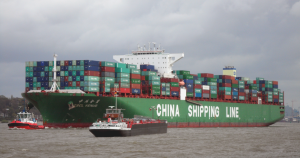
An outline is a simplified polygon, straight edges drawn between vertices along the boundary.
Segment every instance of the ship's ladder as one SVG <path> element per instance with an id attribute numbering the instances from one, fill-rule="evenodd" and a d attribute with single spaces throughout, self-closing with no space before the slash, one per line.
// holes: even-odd
<path id="1" fill-rule="evenodd" d="M 200 103 L 198 103 L 190 100 L 186 100 L 187 102 L 197 105 L 204 106 Z"/>

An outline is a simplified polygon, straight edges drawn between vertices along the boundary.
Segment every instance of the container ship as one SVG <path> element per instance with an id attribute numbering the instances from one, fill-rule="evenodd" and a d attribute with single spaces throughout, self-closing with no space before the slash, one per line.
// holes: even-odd
<path id="1" fill-rule="evenodd" d="M 260 76 L 253 80 L 246 77 L 236 77 L 236 69 L 232 66 L 226 66 L 223 70 L 223 75 L 215 75 L 211 73 L 202 73 L 192 74 L 186 70 L 173 70 L 171 66 L 184 57 L 184 53 L 173 54 L 167 53 L 159 47 L 155 48 L 155 42 L 152 48 L 149 43 L 149 48 L 137 46 L 138 48 L 130 54 L 122 55 L 114 55 L 112 58 L 118 62 L 113 62 L 89 60 L 72 60 L 56 61 L 57 55 L 54 55 L 54 61 L 32 61 L 26 62 L 26 81 L 25 92 L 21 95 L 29 101 L 28 109 L 35 107 L 39 110 L 43 117 L 43 125 L 47 127 L 61 128 L 76 127 L 88 127 L 97 120 L 102 119 L 100 116 L 104 113 L 107 107 L 118 102 L 118 107 L 127 110 L 123 111 L 124 115 L 130 118 L 139 115 L 156 119 L 167 120 L 169 127 L 181 128 L 184 127 L 257 127 L 268 126 L 282 119 L 285 113 L 284 104 L 284 92 L 279 89 L 277 81 L 266 80 Z"/>

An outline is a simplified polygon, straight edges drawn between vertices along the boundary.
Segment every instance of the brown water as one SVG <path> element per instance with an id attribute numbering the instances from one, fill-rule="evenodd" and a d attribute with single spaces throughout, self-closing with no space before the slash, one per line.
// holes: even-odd
<path id="1" fill-rule="evenodd" d="M 34 130 L 8 130 L 7 124 L 2 123 L 0 126 L 0 157 L 26 158 L 29 157 L 65 157 L 63 158 L 73 157 L 150 157 L 240 157 L 300 157 L 300 123 L 277 123 L 269 127 L 249 128 L 175 128 L 169 128 L 167 134 L 145 135 L 130 137 L 96 138 L 87 129 L 56 129 Z"/>

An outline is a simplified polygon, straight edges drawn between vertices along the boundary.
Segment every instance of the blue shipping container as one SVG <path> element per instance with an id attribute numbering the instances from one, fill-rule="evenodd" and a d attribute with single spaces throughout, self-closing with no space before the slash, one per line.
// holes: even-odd
<path id="1" fill-rule="evenodd" d="M 238 92 L 238 88 L 232 88 L 233 93 L 234 92 Z"/>
<path id="2" fill-rule="evenodd" d="M 140 89 L 132 89 L 132 94 L 140 94 Z"/>
<path id="3" fill-rule="evenodd" d="M 184 79 L 183 80 L 185 84 L 189 84 L 187 83 L 193 84 L 194 82 L 194 80 Z"/>
<path id="4" fill-rule="evenodd" d="M 238 96 L 237 95 L 233 95 L 232 98 L 233 100 L 237 100 L 238 98 Z"/>
<path id="5" fill-rule="evenodd" d="M 84 65 L 87 66 L 85 65 L 90 65 L 99 66 L 99 61 L 89 60 L 84 60 Z"/>
<path id="6" fill-rule="evenodd" d="M 151 71 L 154 70 L 154 65 L 140 65 L 140 70 L 145 69 L 147 69 Z"/>
<path id="7" fill-rule="evenodd" d="M 44 66 L 49 66 L 49 61 L 44 61 Z"/>
<path id="8" fill-rule="evenodd" d="M 195 93 L 195 97 L 197 97 L 201 98 L 202 94 L 203 93 Z"/>
<path id="9" fill-rule="evenodd" d="M 232 92 L 232 95 L 237 96 L 238 96 L 238 92 Z"/>
<path id="10" fill-rule="evenodd" d="M 189 92 L 193 93 L 193 88 L 187 88 L 187 92 Z"/>
<path id="11" fill-rule="evenodd" d="M 56 61 L 56 66 L 60 66 L 60 61 Z"/>
<path id="12" fill-rule="evenodd" d="M 84 70 L 93 71 L 100 71 L 100 67 L 98 66 L 84 66 Z"/>
<path id="13" fill-rule="evenodd" d="M 189 88 L 193 88 L 193 86 L 194 88 L 193 83 L 190 83 L 186 84 L 186 87 Z"/>
<path id="14" fill-rule="evenodd" d="M 84 81 L 84 76 L 80 76 L 80 81 Z"/>
<path id="15" fill-rule="evenodd" d="M 178 96 L 179 94 L 179 92 L 177 91 L 171 91 L 171 95 L 174 96 Z"/>
<path id="16" fill-rule="evenodd" d="M 245 88 L 239 88 L 239 92 L 245 92 L 244 89 Z"/>

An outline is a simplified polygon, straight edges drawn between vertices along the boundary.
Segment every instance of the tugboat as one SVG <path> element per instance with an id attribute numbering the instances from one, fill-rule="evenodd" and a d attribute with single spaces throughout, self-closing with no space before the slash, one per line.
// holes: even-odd
<path id="1" fill-rule="evenodd" d="M 21 112 L 17 114 L 17 119 L 14 120 L 8 124 L 8 126 L 11 130 L 13 128 L 24 129 L 42 129 L 46 128 L 42 125 L 37 125 L 37 121 L 33 116 L 33 114 L 29 113 L 24 110 L 24 111 Z"/>
<path id="2" fill-rule="evenodd" d="M 167 121 L 165 120 L 158 120 L 147 118 L 141 117 L 129 119 L 123 119 L 123 114 L 121 111 L 122 109 L 112 108 L 115 106 L 110 106 L 111 108 L 106 109 L 106 113 L 104 114 L 104 118 L 107 118 L 107 123 L 105 120 L 104 122 L 98 121 L 94 123 L 89 127 L 89 131 L 96 137 L 119 137 L 134 136 L 138 135 L 155 134 L 167 133 Z"/>

